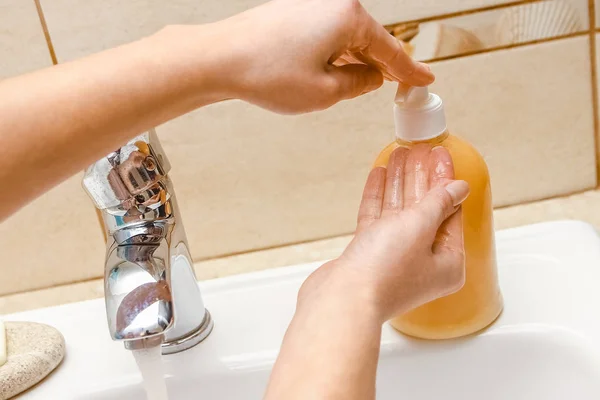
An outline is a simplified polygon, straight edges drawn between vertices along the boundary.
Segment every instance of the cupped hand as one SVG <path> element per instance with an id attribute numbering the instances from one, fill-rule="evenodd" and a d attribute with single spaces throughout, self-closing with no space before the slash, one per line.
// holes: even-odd
<path id="1" fill-rule="evenodd" d="M 233 17 L 221 23 L 221 29 L 234 37 L 221 45 L 229 47 L 232 55 L 231 62 L 223 66 L 223 73 L 232 73 L 236 88 L 236 97 L 280 113 L 299 113 L 324 109 L 342 100 L 353 98 L 382 86 L 384 77 L 413 86 L 429 85 L 435 79 L 426 65 L 413 61 L 404 51 L 400 43 L 369 15 L 358 0 L 275 0 Z"/>
<path id="2" fill-rule="evenodd" d="M 391 155 L 387 168 L 378 167 L 371 171 L 366 184 L 359 212 L 357 230 L 355 236 L 340 258 L 321 267 L 308 278 L 299 294 L 299 304 L 310 303 L 333 293 L 341 293 L 349 298 L 361 297 L 355 302 L 364 306 L 363 310 L 373 310 L 382 321 L 403 313 L 432 300 L 453 293 L 462 287 L 465 277 L 461 211 L 460 204 L 466 199 L 469 190 L 467 182 L 454 180 L 454 172 L 451 158 L 446 149 L 422 144 L 409 149 L 399 147 Z"/>

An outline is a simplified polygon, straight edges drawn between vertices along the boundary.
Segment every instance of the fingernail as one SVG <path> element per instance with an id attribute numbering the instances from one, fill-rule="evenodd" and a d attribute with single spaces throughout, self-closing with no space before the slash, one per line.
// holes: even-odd
<path id="1" fill-rule="evenodd" d="M 467 182 L 462 180 L 457 180 L 452 182 L 445 186 L 445 190 L 449 193 L 453 201 L 453 205 L 456 207 L 466 200 L 469 194 L 469 186 Z"/>

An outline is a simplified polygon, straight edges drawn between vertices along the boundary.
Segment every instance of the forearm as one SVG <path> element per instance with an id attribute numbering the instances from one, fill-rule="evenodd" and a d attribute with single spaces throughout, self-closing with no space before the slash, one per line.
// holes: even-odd
<path id="1" fill-rule="evenodd" d="M 201 106 L 229 97 L 226 74 L 217 74 L 222 58 L 212 36 L 219 34 L 213 30 L 203 27 L 171 27 L 145 39 L 78 60 L 0 82 L 0 144 L 0 203 L 4 204 L 0 211 L 0 221 L 24 204 L 51 187 L 108 153 L 133 136 Z"/>
<path id="2" fill-rule="evenodd" d="M 322 296 L 311 294 L 310 304 L 300 304 L 285 336 L 281 351 L 273 371 L 265 399 L 270 400 L 282 399 L 347 400 L 366 400 L 375 398 L 375 382 L 381 335 L 381 321 L 368 306 L 347 293 L 340 284 L 340 290 L 327 290 L 327 294 Z"/>

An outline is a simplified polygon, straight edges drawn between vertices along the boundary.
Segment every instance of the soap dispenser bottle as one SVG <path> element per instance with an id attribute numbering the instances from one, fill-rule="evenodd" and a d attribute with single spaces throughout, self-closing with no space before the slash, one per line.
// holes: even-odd
<path id="1" fill-rule="evenodd" d="M 390 156 L 394 149 L 401 146 L 410 147 L 418 143 L 426 143 L 432 146 L 443 146 L 448 150 L 453 160 L 456 179 L 468 181 L 470 188 L 470 195 L 462 204 L 463 227 L 466 269 L 466 280 L 462 289 L 455 293 L 428 303 L 410 311 L 391 320 L 391 325 L 396 329 L 408 335 L 425 339 L 446 339 L 464 336 L 478 331 L 486 327 L 496 319 L 502 310 L 503 304 L 497 276 L 490 179 L 486 163 L 476 149 L 467 142 L 449 133 L 446 127 L 446 122 L 442 100 L 436 94 L 430 93 L 426 87 L 418 87 L 406 88 L 400 85 L 395 102 L 394 111 L 396 140 L 384 149 L 375 161 L 375 166 L 386 167 Z"/>

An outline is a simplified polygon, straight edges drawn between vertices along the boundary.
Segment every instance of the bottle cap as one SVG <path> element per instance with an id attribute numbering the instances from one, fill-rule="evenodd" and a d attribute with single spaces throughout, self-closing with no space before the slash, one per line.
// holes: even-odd
<path id="1" fill-rule="evenodd" d="M 429 92 L 428 87 L 410 87 L 400 84 L 395 99 L 394 111 L 395 127 L 395 133 L 397 138 L 407 141 L 421 141 L 431 139 L 440 135 L 446 131 L 446 121 L 442 99 L 437 95 Z"/>

